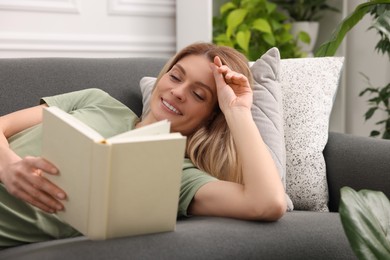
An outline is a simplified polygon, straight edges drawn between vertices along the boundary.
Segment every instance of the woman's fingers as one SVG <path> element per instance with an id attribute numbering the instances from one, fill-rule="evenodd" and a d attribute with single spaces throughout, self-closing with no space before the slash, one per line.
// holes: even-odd
<path id="1" fill-rule="evenodd" d="M 217 67 L 221 67 L 222 65 L 222 63 L 221 59 L 217 56 L 215 56 L 214 59 L 214 63 Z"/>
<path id="2" fill-rule="evenodd" d="M 221 74 L 226 84 L 232 84 L 239 85 L 243 84 L 245 85 L 249 85 L 248 82 L 247 77 L 242 74 L 232 70 L 227 66 L 222 64 L 222 62 L 218 56 L 217 55 L 214 59 L 214 63 L 217 67 L 217 71 Z"/>
<path id="3" fill-rule="evenodd" d="M 224 87 L 226 84 L 224 77 L 224 75 L 219 70 L 219 66 L 222 64 L 220 59 L 217 55 L 214 59 L 214 64 L 210 64 L 210 66 L 212 70 L 217 87 L 218 88 Z"/>
<path id="4" fill-rule="evenodd" d="M 41 193 L 38 189 L 26 191 L 22 189 L 21 188 L 18 192 L 18 196 L 17 197 L 49 213 L 54 213 L 58 211 L 63 209 L 63 205 L 59 203 L 54 201 L 48 196 L 42 192 Z"/>
<path id="5" fill-rule="evenodd" d="M 48 172 L 46 173 L 57 175 L 58 171 L 54 165 L 42 158 L 36 157 L 26 157 L 9 170 L 9 174 L 12 174 L 6 184 L 7 190 L 15 196 L 47 212 L 53 213 L 59 210 L 63 210 L 63 205 L 59 200 L 65 199 L 66 195 L 64 191 L 44 177 L 43 172 Z"/>
<path id="6" fill-rule="evenodd" d="M 220 109 L 224 112 L 229 108 L 238 107 L 244 107 L 250 109 L 253 101 L 252 90 L 248 78 L 244 75 L 235 71 L 231 70 L 228 66 L 222 64 L 221 60 L 217 55 L 211 65 L 210 63 L 212 69 L 217 88 L 217 92 Z"/>
<path id="7" fill-rule="evenodd" d="M 58 173 L 58 169 L 52 164 L 48 161 L 40 157 L 36 157 L 28 156 L 24 158 L 24 161 L 31 167 L 37 169 L 39 169 L 45 172 L 53 175 L 57 175 Z"/>

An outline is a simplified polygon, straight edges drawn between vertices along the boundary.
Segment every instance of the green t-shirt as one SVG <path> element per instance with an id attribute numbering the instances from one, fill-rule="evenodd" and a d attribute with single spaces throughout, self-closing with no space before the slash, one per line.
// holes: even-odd
<path id="1" fill-rule="evenodd" d="M 59 238 L 78 236 L 81 234 L 68 225 L 60 221 L 55 214 L 48 214 L 14 197 L 7 192 L 4 186 L 0 183 L 0 246 L 11 246 L 25 243 L 29 243 Z M 56 106 L 76 117 L 94 129 L 106 138 L 133 129 L 140 118 L 127 107 L 103 91 L 98 89 L 88 89 L 55 96 L 43 98 L 40 103 L 45 103 L 51 106 Z M 203 185 L 216 179 L 206 173 L 199 170 L 193 165 L 189 159 L 184 159 L 181 187 L 178 211 L 178 216 L 187 216 L 187 209 L 197 190 Z M 35 156 L 40 156 L 41 152 L 41 139 L 42 129 L 40 124 L 13 135 L 8 139 L 11 149 L 15 151 L 19 156 L 23 157 L 28 155 Z"/>

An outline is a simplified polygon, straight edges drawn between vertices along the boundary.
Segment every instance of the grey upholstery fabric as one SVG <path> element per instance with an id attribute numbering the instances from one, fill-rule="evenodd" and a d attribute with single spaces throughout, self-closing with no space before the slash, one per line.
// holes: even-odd
<path id="1" fill-rule="evenodd" d="M 347 135 L 338 133 L 330 133 L 328 142 L 324 151 L 324 155 L 326 159 L 327 177 L 329 192 L 329 207 L 330 211 L 338 211 L 340 199 L 340 189 L 344 186 L 348 186 L 356 190 L 367 189 L 382 191 L 390 198 L 390 141 L 377 139 L 366 137 L 359 137 L 351 135 Z"/>
<path id="2" fill-rule="evenodd" d="M 186 259 L 355 259 L 344 233 L 337 213 L 322 213 L 295 211 L 286 214 L 280 221 L 273 223 L 250 222 L 224 218 L 196 217 L 178 220 L 176 232 L 156 234 L 92 242 L 83 237 L 21 246 L 0 251 L 0 259 L 175 259 L 179 258 Z M 34 58 L 32 59 L 0 59 L 0 116 L 21 108 L 37 105 L 40 97 L 92 87 L 101 88 L 128 105 L 140 115 L 142 108 L 142 99 L 138 84 L 142 76 L 156 76 L 167 59 L 133 58 L 107 59 Z M 331 200 L 329 204 L 338 205 L 339 198 L 338 191 L 341 186 L 346 185 L 358 188 L 373 188 L 382 189 L 389 195 L 389 160 L 385 158 L 389 153 L 390 145 L 388 141 L 376 140 L 369 138 L 352 137 L 344 134 L 331 134 L 324 153 L 327 164 L 327 173 Z M 332 208 L 337 211 L 337 206 Z"/>
<path id="3" fill-rule="evenodd" d="M 178 221 L 176 231 L 151 235 L 116 239 L 104 241 L 89 241 L 84 238 L 68 239 L 38 244 L 23 246 L 17 250 L 13 249 L 4 250 L 0 254 L 0 258 L 17 260 L 54 259 L 144 259 L 271 259 L 355 259 L 346 239 L 337 213 L 321 213 L 296 211 L 287 213 L 280 221 L 273 223 L 265 223 L 219 218 L 195 217 Z"/>
<path id="4" fill-rule="evenodd" d="M 75 58 L 27 58 L 25 59 L 0 59 L 0 91 L 1 95 L 0 110 L 0 115 L 15 111 L 22 108 L 38 105 L 40 97 L 53 95 L 88 88 L 99 88 L 108 92 L 113 96 L 129 106 L 140 116 L 142 105 L 141 93 L 139 89 L 139 82 L 142 76 L 156 76 L 166 62 L 165 58 L 134 58 L 130 59 L 124 58 L 91 59 Z"/>

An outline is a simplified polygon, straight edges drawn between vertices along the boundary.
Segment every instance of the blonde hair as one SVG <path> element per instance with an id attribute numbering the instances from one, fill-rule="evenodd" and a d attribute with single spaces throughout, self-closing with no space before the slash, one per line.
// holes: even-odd
<path id="1" fill-rule="evenodd" d="M 217 106 L 209 122 L 205 125 L 201 126 L 193 133 L 187 136 L 187 141 L 186 156 L 200 169 L 221 180 L 230 181 L 239 183 L 243 183 L 241 163 L 237 154 L 233 138 L 223 113 Z M 219 57 L 224 65 L 228 66 L 233 70 L 246 76 L 252 86 L 253 81 L 251 72 L 248 65 L 248 61 L 244 55 L 232 48 L 224 46 L 218 46 L 208 43 L 195 43 L 186 47 L 179 52 L 164 66 L 157 79 L 156 84 L 164 74 L 168 72 L 176 63 L 185 57 L 191 55 L 201 55 L 207 57 L 212 63 L 215 56 Z"/>

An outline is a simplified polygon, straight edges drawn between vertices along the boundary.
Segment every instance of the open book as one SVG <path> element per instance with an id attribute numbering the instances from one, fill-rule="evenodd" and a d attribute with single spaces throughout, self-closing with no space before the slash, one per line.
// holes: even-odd
<path id="1" fill-rule="evenodd" d="M 52 176 L 47 173 L 47 178 L 67 192 L 68 199 L 64 201 L 65 211 L 57 213 L 60 218 L 91 239 L 102 239 L 158 232 L 173 231 L 175 227 L 186 138 L 178 133 L 170 133 L 170 122 L 162 121 L 105 139 L 92 129 L 71 115 L 55 107 L 44 108 L 43 115 L 43 129 L 42 156 L 57 166 L 60 172 L 59 176 Z"/>

